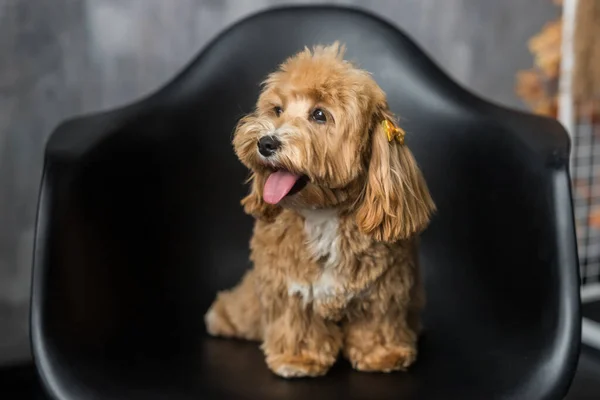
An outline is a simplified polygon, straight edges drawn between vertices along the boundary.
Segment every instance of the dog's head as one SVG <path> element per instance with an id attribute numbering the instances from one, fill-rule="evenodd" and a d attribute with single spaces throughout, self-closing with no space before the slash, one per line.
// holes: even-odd
<path id="1" fill-rule="evenodd" d="M 317 46 L 311 52 L 308 48 L 285 61 L 276 72 L 270 74 L 264 83 L 255 111 L 240 120 L 233 141 L 237 156 L 252 172 L 250 193 L 242 202 L 247 212 L 259 218 L 271 220 L 285 207 L 298 209 L 339 208 L 354 214 L 361 231 L 383 241 L 393 241 L 408 237 L 422 230 L 427 224 L 434 207 L 428 189 L 411 153 L 403 142 L 403 132 L 398 128 L 388 107 L 385 94 L 367 72 L 357 68 L 343 59 L 344 48 L 336 43 L 327 47 Z"/>

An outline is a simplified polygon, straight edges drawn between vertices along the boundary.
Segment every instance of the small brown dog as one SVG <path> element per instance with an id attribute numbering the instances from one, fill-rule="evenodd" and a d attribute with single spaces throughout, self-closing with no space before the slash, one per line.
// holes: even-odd
<path id="1" fill-rule="evenodd" d="M 404 132 L 396 126 L 384 93 L 369 74 L 343 59 L 344 48 L 336 42 L 331 46 L 306 49 L 285 62 L 267 78 L 255 111 L 239 121 L 233 142 L 237 157 L 252 171 L 250 194 L 242 200 L 245 211 L 257 218 L 251 243 L 251 259 L 254 265 L 235 288 L 220 293 L 204 318 L 210 335 L 261 341 L 267 364 L 274 373 L 284 377 L 318 376 L 327 373 L 341 351 L 356 369 L 364 371 L 389 371 L 405 369 L 415 360 L 424 296 L 418 265 L 418 233 L 425 228 L 435 207 L 423 177 L 404 141 Z"/>

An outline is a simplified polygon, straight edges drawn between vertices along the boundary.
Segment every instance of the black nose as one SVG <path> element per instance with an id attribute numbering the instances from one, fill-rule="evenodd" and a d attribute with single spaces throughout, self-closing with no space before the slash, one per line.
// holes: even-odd
<path id="1" fill-rule="evenodd" d="M 258 147 L 260 154 L 264 156 L 264 157 L 268 157 L 272 155 L 281 147 L 281 143 L 276 137 L 272 136 L 266 136 L 261 138 L 258 142 Z"/>

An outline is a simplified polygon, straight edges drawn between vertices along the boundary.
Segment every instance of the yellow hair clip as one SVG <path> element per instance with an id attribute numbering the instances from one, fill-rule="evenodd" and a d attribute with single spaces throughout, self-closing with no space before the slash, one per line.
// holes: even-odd
<path id="1" fill-rule="evenodd" d="M 396 140 L 399 144 L 404 145 L 405 134 L 406 134 L 404 130 L 395 125 L 394 123 L 387 119 L 384 119 L 382 123 L 383 128 L 387 136 L 389 142 Z"/>

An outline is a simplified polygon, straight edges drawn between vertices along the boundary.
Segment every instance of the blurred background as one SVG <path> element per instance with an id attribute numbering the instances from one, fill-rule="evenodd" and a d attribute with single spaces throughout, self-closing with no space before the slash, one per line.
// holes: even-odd
<path id="1" fill-rule="evenodd" d="M 0 365 L 18 362 L 29 358 L 28 317 L 30 274 L 36 203 L 42 165 L 45 140 L 59 122 L 71 116 L 119 106 L 132 101 L 154 90 L 173 76 L 215 35 L 233 22 L 256 11 L 285 4 L 323 3 L 318 1 L 235 0 L 0 0 Z M 529 40 L 560 17 L 561 8 L 550 0 L 340 0 L 327 3 L 358 5 L 382 16 L 405 31 L 456 80 L 477 94 L 507 106 L 554 115 L 553 99 L 540 98 L 539 78 Z M 550 32 L 539 41 L 537 48 L 551 52 L 558 47 Z"/>

